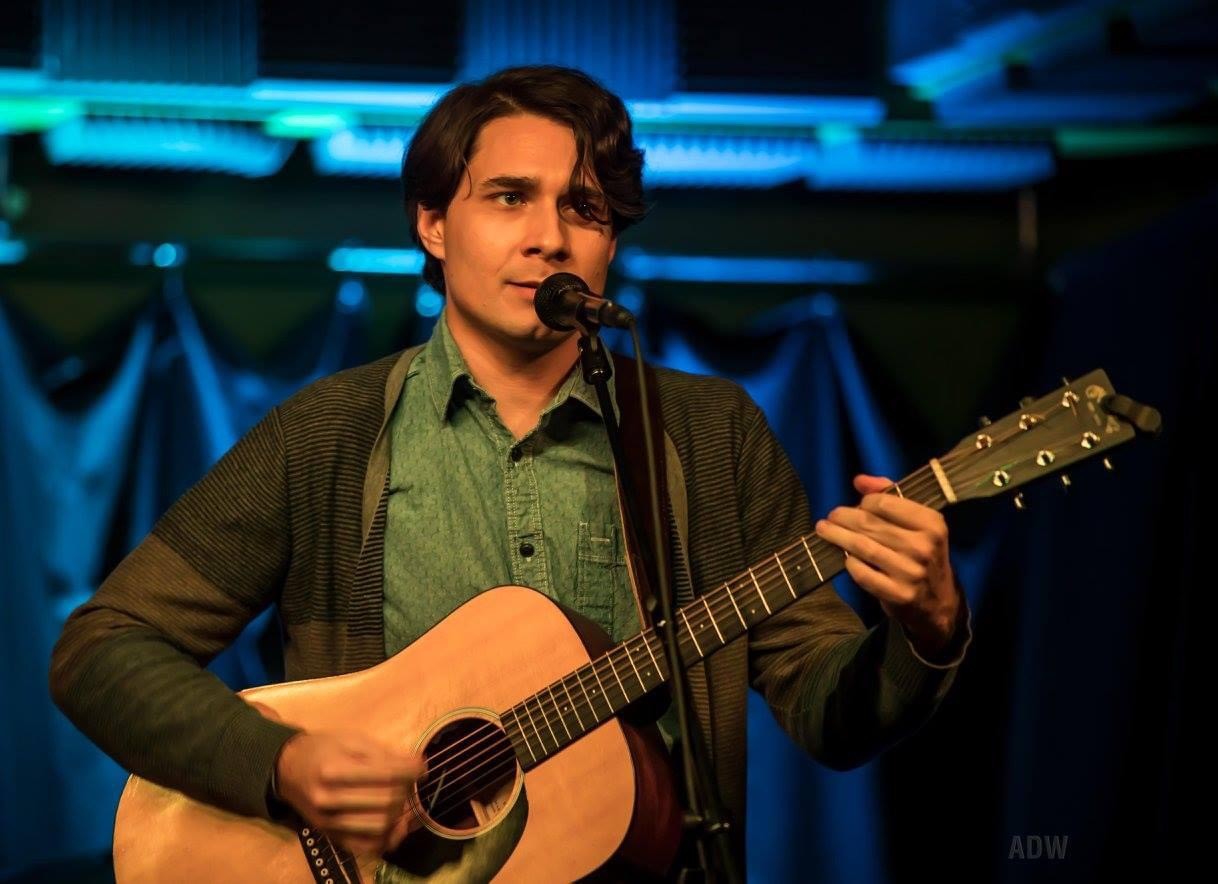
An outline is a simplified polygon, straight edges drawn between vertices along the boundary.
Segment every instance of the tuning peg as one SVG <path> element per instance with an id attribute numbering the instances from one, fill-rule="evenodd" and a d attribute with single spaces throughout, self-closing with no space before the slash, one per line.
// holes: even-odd
<path id="1" fill-rule="evenodd" d="M 1103 457 L 1102 461 L 1104 468 L 1109 471 L 1114 471 L 1114 467 L 1112 463 L 1108 457 Z"/>
<path id="2" fill-rule="evenodd" d="M 1035 400 L 1032 396 L 1025 396 L 1019 400 L 1020 408 L 1025 409 L 1029 408 L 1033 404 Z"/>
<path id="3" fill-rule="evenodd" d="M 1068 474 L 1063 473 L 1060 477 L 1060 480 L 1064 490 L 1068 490 L 1072 484 L 1070 478 Z"/>
<path id="4" fill-rule="evenodd" d="M 987 416 L 981 416 L 978 422 L 980 428 L 984 428 L 990 426 L 992 422 Z"/>
<path id="5" fill-rule="evenodd" d="M 1021 511 L 1026 510 L 1026 505 L 1023 492 L 1019 492 L 1014 497 L 1014 504 L 1016 508 Z"/>

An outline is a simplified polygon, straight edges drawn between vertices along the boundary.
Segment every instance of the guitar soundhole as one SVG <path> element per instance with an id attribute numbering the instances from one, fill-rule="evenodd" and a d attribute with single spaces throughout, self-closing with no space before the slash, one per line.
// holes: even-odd
<path id="1" fill-rule="evenodd" d="M 446 722 L 432 734 L 421 750 L 427 762 L 427 775 L 416 783 L 416 796 L 419 810 L 432 827 L 449 833 L 470 835 L 494 823 L 512 804 L 519 774 L 516 756 L 507 736 L 497 722 L 479 717 L 464 717 Z"/>

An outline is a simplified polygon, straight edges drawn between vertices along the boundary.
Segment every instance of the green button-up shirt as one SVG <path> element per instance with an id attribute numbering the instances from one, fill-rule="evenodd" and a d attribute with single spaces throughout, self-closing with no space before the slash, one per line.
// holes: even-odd
<path id="1" fill-rule="evenodd" d="M 611 452 L 595 391 L 576 366 L 530 432 L 517 441 L 498 416 L 494 399 L 475 383 L 442 315 L 425 349 L 412 362 L 402 395 L 388 425 L 391 443 L 389 488 L 384 555 L 384 614 L 386 655 L 397 653 L 458 606 L 486 588 L 507 584 L 531 586 L 599 623 L 617 642 L 638 632 L 641 627 L 627 573 Z"/>

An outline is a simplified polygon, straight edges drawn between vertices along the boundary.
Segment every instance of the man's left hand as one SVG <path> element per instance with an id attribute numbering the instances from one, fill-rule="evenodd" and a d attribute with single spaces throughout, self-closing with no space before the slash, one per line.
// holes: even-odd
<path id="1" fill-rule="evenodd" d="M 883 493 L 893 485 L 890 479 L 860 474 L 854 478 L 854 487 L 863 497 L 858 507 L 840 506 L 831 511 L 826 519 L 818 521 L 815 529 L 820 536 L 849 553 L 844 566 L 860 588 L 877 598 L 886 614 L 899 621 L 918 653 L 929 660 L 941 654 L 954 636 L 961 600 L 949 559 L 947 524 L 937 510 L 893 494 Z"/>

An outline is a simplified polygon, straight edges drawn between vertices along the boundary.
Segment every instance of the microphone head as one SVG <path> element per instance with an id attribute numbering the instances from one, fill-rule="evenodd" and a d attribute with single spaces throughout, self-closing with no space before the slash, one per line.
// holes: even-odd
<path id="1" fill-rule="evenodd" d="M 588 293 L 587 284 L 575 274 L 560 271 L 549 276 L 542 281 L 535 292 L 534 301 L 535 312 L 543 323 L 554 330 L 563 331 L 575 330 L 576 326 L 568 321 L 570 313 L 566 296 L 568 292 Z"/>

